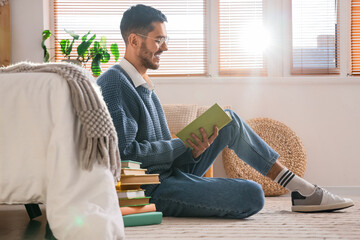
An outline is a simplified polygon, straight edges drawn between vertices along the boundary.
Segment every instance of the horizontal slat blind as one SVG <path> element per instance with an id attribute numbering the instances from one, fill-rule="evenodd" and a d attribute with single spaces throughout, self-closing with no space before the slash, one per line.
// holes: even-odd
<path id="1" fill-rule="evenodd" d="M 357 75 L 360 74 L 360 0 L 352 0 L 351 5 L 351 71 L 353 75 Z"/>
<path id="2" fill-rule="evenodd" d="M 263 50 L 265 50 L 267 38 L 263 25 L 264 12 L 262 0 L 219 0 L 218 11 L 219 22 L 218 26 L 219 36 L 219 75 L 247 75 L 255 73 L 265 73 L 266 69 L 263 53 Z"/>
<path id="3" fill-rule="evenodd" d="M 71 30 L 83 37 L 90 29 L 92 34 L 97 33 L 96 40 L 100 41 L 100 36 L 105 36 L 107 40 L 108 51 L 111 44 L 115 42 L 119 45 L 120 58 L 124 56 L 125 46 L 122 39 L 119 27 L 123 12 L 131 6 L 138 4 L 142 4 L 149 5 L 160 10 L 167 16 L 168 22 L 166 25 L 168 35 L 170 39 L 168 46 L 169 50 L 162 55 L 159 69 L 155 71 L 149 70 L 148 74 L 161 76 L 170 75 L 205 75 L 207 70 L 206 67 L 206 53 L 205 24 L 205 0 L 173 0 L 169 1 L 155 0 L 81 0 L 54 0 L 54 8 L 55 22 L 54 27 L 56 38 L 61 39 L 68 39 L 72 38 L 68 34 L 64 32 L 64 29 Z M 56 61 L 61 61 L 63 57 L 60 50 L 60 45 L 56 42 Z M 115 63 L 112 55 L 109 63 L 101 65 L 103 71 Z M 77 56 L 76 47 L 72 53 L 73 58 Z M 92 63 L 87 63 L 88 69 Z"/>
<path id="4" fill-rule="evenodd" d="M 339 46 L 339 35 L 340 31 L 338 21 L 338 14 L 339 12 L 337 0 L 292 0 L 292 74 L 324 74 L 339 73 L 340 51 Z"/>

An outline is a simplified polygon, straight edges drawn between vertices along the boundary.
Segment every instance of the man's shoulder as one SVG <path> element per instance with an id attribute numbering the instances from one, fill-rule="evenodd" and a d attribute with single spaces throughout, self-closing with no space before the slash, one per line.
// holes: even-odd
<path id="1" fill-rule="evenodd" d="M 112 66 L 108 69 L 102 74 L 101 74 L 97 80 L 97 84 L 101 86 L 108 83 L 113 84 L 124 84 L 128 85 L 130 83 L 129 78 L 129 77 L 123 69 L 117 64 Z"/>

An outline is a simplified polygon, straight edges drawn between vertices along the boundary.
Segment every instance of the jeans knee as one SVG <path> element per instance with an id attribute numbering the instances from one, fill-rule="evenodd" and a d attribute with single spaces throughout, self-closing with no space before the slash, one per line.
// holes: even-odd
<path id="1" fill-rule="evenodd" d="M 232 121 L 224 127 L 221 131 L 227 132 L 226 134 L 232 139 L 231 144 L 230 142 L 229 147 L 231 147 L 234 143 L 234 142 L 238 135 L 241 135 L 244 129 L 244 127 L 246 124 L 246 122 L 239 117 L 235 112 L 229 109 L 225 109 L 226 112 L 230 112 L 229 113 L 232 119 Z"/>
<path id="2" fill-rule="evenodd" d="M 230 125 L 234 125 L 232 126 L 235 127 L 241 130 L 241 129 L 246 122 L 240 117 L 232 110 L 228 109 L 225 109 L 225 111 L 229 113 L 232 119 L 232 121 L 226 126 Z"/>
<path id="3" fill-rule="evenodd" d="M 249 202 L 249 206 L 248 217 L 257 213 L 264 208 L 265 198 L 263 190 L 261 185 L 253 181 L 250 181 L 250 186 L 248 190 Z"/>

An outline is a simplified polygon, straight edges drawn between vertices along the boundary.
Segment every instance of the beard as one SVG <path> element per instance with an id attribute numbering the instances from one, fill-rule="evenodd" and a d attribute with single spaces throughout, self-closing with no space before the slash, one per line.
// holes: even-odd
<path id="1" fill-rule="evenodd" d="M 142 64 L 145 68 L 155 70 L 159 68 L 159 64 L 152 61 L 154 55 L 160 53 L 162 53 L 162 51 L 159 51 L 153 54 L 146 46 L 147 45 L 143 42 L 141 45 L 140 53 L 139 56 Z"/>

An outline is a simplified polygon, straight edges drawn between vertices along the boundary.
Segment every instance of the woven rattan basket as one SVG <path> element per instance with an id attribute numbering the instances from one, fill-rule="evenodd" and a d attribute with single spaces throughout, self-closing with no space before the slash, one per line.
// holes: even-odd
<path id="1" fill-rule="evenodd" d="M 305 149 L 299 137 L 295 133 L 295 132 L 281 122 L 267 118 L 257 118 L 246 121 L 250 127 L 271 147 L 280 154 L 279 161 L 289 169 L 302 178 L 305 174 L 306 164 L 306 154 Z M 222 154 L 224 166 L 227 176 L 231 178 L 240 178 L 253 180 L 261 184 L 265 194 L 265 196 L 276 196 L 284 194 L 288 192 L 287 190 L 271 180 L 271 179 L 264 176 L 259 173 L 239 158 L 237 156 L 232 150 L 225 148 Z"/>

